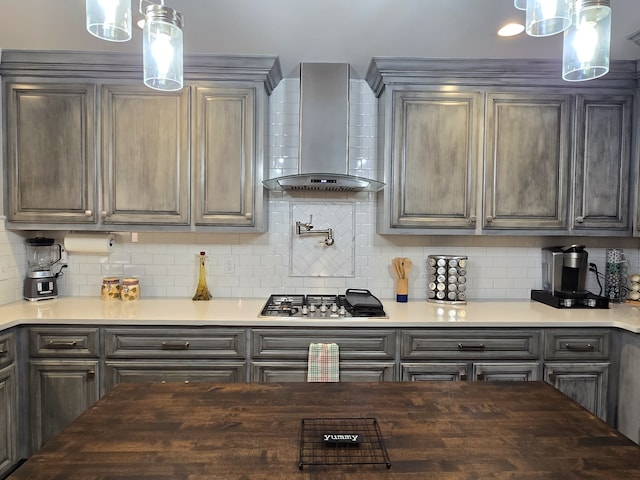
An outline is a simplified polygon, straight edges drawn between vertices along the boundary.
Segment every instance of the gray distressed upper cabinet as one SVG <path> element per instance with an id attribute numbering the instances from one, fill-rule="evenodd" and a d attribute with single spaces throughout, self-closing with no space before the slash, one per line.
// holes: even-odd
<path id="1" fill-rule="evenodd" d="M 17 454 L 18 449 L 17 440 L 18 431 L 17 427 L 18 411 L 17 395 L 18 387 L 18 380 L 16 376 L 15 361 L 15 339 L 13 333 L 6 333 L 0 336 L 0 476 L 6 473 L 14 466 L 18 459 Z"/>
<path id="2" fill-rule="evenodd" d="M 557 230 L 567 229 L 567 205 L 569 180 L 571 120 L 571 95 L 517 92 L 519 93 L 491 93 L 487 95 L 487 118 L 485 152 L 484 201 L 483 230 L 503 229 L 514 230 L 527 229 L 542 230 L 546 229 Z"/>
<path id="3" fill-rule="evenodd" d="M 634 93 L 636 89 L 635 64 L 627 62 L 612 63 L 610 75 L 597 81 L 569 85 L 560 79 L 557 63 L 546 61 L 488 61 L 393 58 L 372 59 L 366 79 L 379 99 L 378 154 L 387 187 L 377 195 L 378 233 L 385 234 L 479 234 L 627 235 L 631 234 L 630 211 L 630 190 L 633 168 L 631 157 Z"/>
<path id="4" fill-rule="evenodd" d="M 161 225 L 189 225 L 189 88 L 176 92 L 156 92 L 139 83 L 102 86 L 102 207 L 101 214 L 103 224 L 110 226 L 122 224 Z"/>
<path id="5" fill-rule="evenodd" d="M 574 145 L 575 169 L 572 228 L 577 233 L 585 233 L 590 230 L 605 231 L 609 234 L 627 234 L 631 231 L 630 212 L 630 172 L 633 99 L 633 95 L 576 95 L 576 123 Z"/>
<path id="6" fill-rule="evenodd" d="M 89 83 L 60 83 L 14 79 L 3 79 L 5 107 L 6 179 L 7 201 L 5 209 L 9 226 L 21 228 L 48 223 L 62 223 L 76 225 L 94 225 L 97 220 L 95 186 L 94 119 L 96 87 Z"/>
<path id="7" fill-rule="evenodd" d="M 98 54 L 3 51 L 0 73 L 3 77 L 5 105 L 7 216 L 9 228 L 23 229 L 135 231 L 142 230 L 261 232 L 266 230 L 266 197 L 262 183 L 266 158 L 264 145 L 267 127 L 268 96 L 282 77 L 277 57 L 198 56 L 194 58 L 185 57 L 185 87 L 179 92 L 162 92 L 147 88 L 135 74 L 140 68 L 138 57 L 124 54 Z"/>
<path id="8" fill-rule="evenodd" d="M 256 174 L 263 175 L 263 166 L 260 160 L 263 156 L 263 123 L 265 99 L 266 95 L 261 84 L 247 82 L 238 84 L 197 85 L 193 87 L 194 117 L 193 142 L 193 180 L 194 224 L 200 226 L 235 227 L 252 228 L 258 231 L 263 230 L 263 187 Z"/>
<path id="9" fill-rule="evenodd" d="M 386 194 L 388 201 L 379 202 L 380 218 L 378 229 L 379 233 L 398 233 L 425 228 L 474 230 L 476 218 L 476 186 L 478 158 L 481 137 L 482 97 L 478 91 L 460 92 L 424 91 L 404 87 L 390 90 L 380 98 L 381 118 L 386 118 L 384 136 L 390 139 L 391 161 L 385 165 L 385 180 L 388 186 L 387 191 L 380 194 L 382 199 Z"/>

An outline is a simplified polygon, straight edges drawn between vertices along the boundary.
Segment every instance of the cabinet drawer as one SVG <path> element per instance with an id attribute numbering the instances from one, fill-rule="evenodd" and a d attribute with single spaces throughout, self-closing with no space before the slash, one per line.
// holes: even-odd
<path id="1" fill-rule="evenodd" d="M 244 358 L 246 349 L 246 335 L 244 329 L 221 329 L 203 328 L 181 329 L 130 328 L 106 328 L 105 333 L 105 353 L 107 358 Z"/>
<path id="2" fill-rule="evenodd" d="M 485 330 L 406 330 L 402 332 L 401 347 L 402 359 L 537 359 L 539 352 L 539 331 L 498 331 L 494 332 Z"/>
<path id="3" fill-rule="evenodd" d="M 253 358 L 268 359 L 275 358 L 292 359 L 290 358 L 307 359 L 310 343 L 338 343 L 340 360 L 349 359 L 395 359 L 395 332 L 391 330 L 343 330 L 321 329 L 317 330 L 301 329 L 253 329 Z"/>
<path id="4" fill-rule="evenodd" d="M 545 346 L 544 357 L 548 360 L 561 360 L 565 359 L 578 360 L 582 359 L 587 360 L 606 360 L 609 356 L 609 332 L 602 330 L 587 331 L 583 330 L 579 331 L 561 330 L 563 331 L 547 331 L 545 338 Z"/>
<path id="5" fill-rule="evenodd" d="M 0 368 L 2 368 L 13 363 L 15 359 L 15 341 L 13 333 L 9 333 L 0 335 Z"/>
<path id="6" fill-rule="evenodd" d="M 68 327 L 58 327 L 54 328 L 44 327 L 31 327 L 29 330 L 29 351 L 31 357 L 99 357 L 99 329 L 96 327 L 86 328 Z"/>

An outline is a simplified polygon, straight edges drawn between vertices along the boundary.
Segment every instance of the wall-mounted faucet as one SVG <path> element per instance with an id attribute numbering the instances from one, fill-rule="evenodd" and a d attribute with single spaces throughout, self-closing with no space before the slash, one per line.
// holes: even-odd
<path id="1" fill-rule="evenodd" d="M 333 230 L 330 228 L 322 230 L 313 230 L 312 215 L 310 215 L 309 221 L 305 223 L 299 222 L 301 221 L 296 221 L 296 235 L 320 234 L 327 235 L 327 237 L 323 242 L 328 246 L 334 245 Z"/>

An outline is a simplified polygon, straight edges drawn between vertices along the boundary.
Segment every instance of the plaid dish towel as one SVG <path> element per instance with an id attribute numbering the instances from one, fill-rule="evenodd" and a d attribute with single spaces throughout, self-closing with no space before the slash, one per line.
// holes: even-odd
<path id="1" fill-rule="evenodd" d="M 307 382 L 339 382 L 339 346 L 335 343 L 312 343 L 309 345 L 308 368 L 308 373 Z"/>

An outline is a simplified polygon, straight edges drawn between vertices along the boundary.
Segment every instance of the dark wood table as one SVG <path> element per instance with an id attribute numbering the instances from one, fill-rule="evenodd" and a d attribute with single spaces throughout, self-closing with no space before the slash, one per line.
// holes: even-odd
<path id="1" fill-rule="evenodd" d="M 119 384 L 8 478 L 14 480 L 37 479 L 92 480 L 175 479 L 383 479 L 555 479 L 559 480 L 580 479 L 640 479 L 640 448 L 551 386 L 542 382 L 408 382 L 404 383 L 178 384 Z M 305 460 L 300 470 L 300 447 L 302 419 L 328 418 L 352 418 L 367 424 L 366 418 L 375 418 L 391 464 L 390 468 L 375 457 L 366 464 L 357 463 L 370 448 L 378 452 L 377 435 L 367 432 L 360 446 L 320 445 L 309 457 L 307 436 L 310 419 L 305 421 Z M 354 464 L 307 465 L 309 460 L 333 461 L 346 455 Z M 339 433 L 329 426 L 326 433 Z"/>

